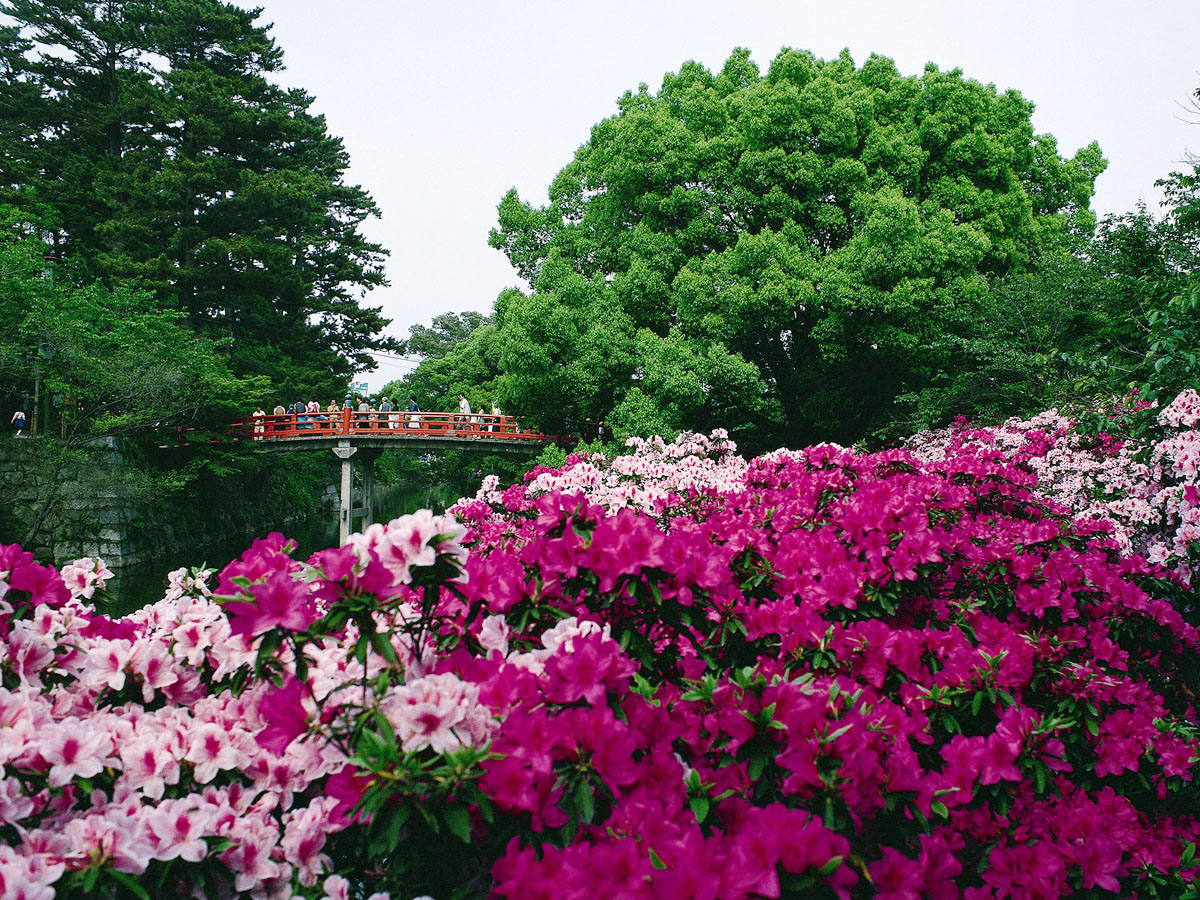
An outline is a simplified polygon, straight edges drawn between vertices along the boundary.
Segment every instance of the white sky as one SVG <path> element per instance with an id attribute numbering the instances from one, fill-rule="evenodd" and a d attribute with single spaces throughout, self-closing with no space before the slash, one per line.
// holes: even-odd
<path id="1" fill-rule="evenodd" d="M 1035 129 L 1055 135 L 1064 156 L 1098 139 L 1110 166 L 1098 181 L 1094 207 L 1099 213 L 1124 212 L 1142 199 L 1154 207 L 1160 198 L 1152 183 L 1175 167 L 1186 149 L 1200 150 L 1200 125 L 1189 124 L 1183 106 L 1200 83 L 1200 3 L 1194 0 L 1000 2 L 864 0 L 606 0 L 599 4 L 556 0 L 256 0 L 286 56 L 281 81 L 307 89 L 351 154 L 350 179 L 372 192 L 384 217 L 367 225 L 366 233 L 392 251 L 387 272 L 392 285 L 367 297 L 394 320 L 389 332 L 405 338 L 410 327 L 444 311 L 490 310 L 498 291 L 520 281 L 502 254 L 486 245 L 501 196 L 514 185 L 525 200 L 544 203 L 547 186 L 599 120 L 616 112 L 615 99 L 644 80 L 656 91 L 663 75 L 691 58 L 718 69 L 735 46 L 746 46 L 763 70 L 782 45 L 809 50 L 827 59 L 847 46 L 859 64 L 873 51 L 893 58 L 903 74 L 918 74 L 928 60 L 1003 89 L 1016 88 L 1036 104 Z M 402 375 L 412 364 L 385 359 L 369 379 L 373 388 Z"/>

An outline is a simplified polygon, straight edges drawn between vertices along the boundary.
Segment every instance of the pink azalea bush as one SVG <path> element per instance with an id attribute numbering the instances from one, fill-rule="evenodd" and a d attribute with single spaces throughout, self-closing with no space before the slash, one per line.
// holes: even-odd
<path id="1" fill-rule="evenodd" d="M 1013 418 L 996 428 L 971 428 L 961 424 L 940 432 L 915 435 L 908 447 L 920 460 L 929 461 L 969 449 L 994 450 L 1036 475 L 1038 491 L 1076 516 L 1111 523 L 1114 538 L 1125 552 L 1143 553 L 1150 561 L 1173 569 L 1189 583 L 1200 565 L 1200 411 L 1200 394 L 1188 389 L 1161 410 L 1143 402 L 1117 404 L 1113 409 L 1096 412 L 1051 410 L 1027 420 Z"/>
<path id="2" fill-rule="evenodd" d="M 504 490 L 492 482 L 441 518 L 426 511 L 375 527 L 302 563 L 281 535 L 259 541 L 219 573 L 172 572 L 166 599 L 120 621 L 98 614 L 87 600 L 103 591 L 106 569 L 85 559 L 57 573 L 14 547 L 0 548 L 0 821 L 0 898 L 167 896 L 283 898 L 648 898 L 719 900 L 768 897 L 907 898 L 1196 897 L 1194 850 L 1200 831 L 1197 613 L 1179 555 L 1147 560 L 1152 532 L 1186 525 L 1189 440 L 1200 417 L 1180 400 L 1143 452 L 1143 479 L 1179 493 L 1178 522 L 1082 510 L 1044 474 L 1082 470 L 1127 447 L 1015 426 L 923 437 L 915 448 L 860 455 L 830 445 L 742 460 L 723 435 L 643 443 L 615 460 L 580 455 Z M 1056 449 L 1082 458 L 1037 468 Z"/>

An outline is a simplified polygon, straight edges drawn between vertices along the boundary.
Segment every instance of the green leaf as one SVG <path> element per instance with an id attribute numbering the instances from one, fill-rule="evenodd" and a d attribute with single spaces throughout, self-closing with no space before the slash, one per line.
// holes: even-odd
<path id="1" fill-rule="evenodd" d="M 832 856 L 818 871 L 821 876 L 828 876 L 838 869 L 842 865 L 844 857 L 840 856 Z"/>
<path id="2" fill-rule="evenodd" d="M 690 801 L 690 807 L 697 820 L 698 824 L 703 824 L 708 815 L 710 808 L 710 801 L 705 797 L 693 797 Z"/>
<path id="3" fill-rule="evenodd" d="M 470 844 L 471 830 L 471 824 L 470 817 L 466 809 L 460 806 L 450 806 L 443 811 L 442 817 L 450 831 L 466 844 Z"/>
<path id="4" fill-rule="evenodd" d="M 113 869 L 108 869 L 106 873 L 108 877 L 120 884 L 129 891 L 141 900 L 151 900 L 151 896 L 146 888 L 134 877 L 126 873 Z"/>
<path id="5" fill-rule="evenodd" d="M 838 728 L 824 738 L 823 737 L 822 743 L 830 743 L 832 742 L 842 735 L 846 733 L 852 728 L 854 723 L 849 723 Z"/>
<path id="6" fill-rule="evenodd" d="M 748 776 L 752 782 L 756 782 L 760 779 L 768 761 L 766 756 L 761 754 L 752 757 L 749 763 L 747 772 Z"/>
<path id="7" fill-rule="evenodd" d="M 389 634 L 385 632 L 372 632 L 370 638 L 372 649 L 383 658 L 390 666 L 399 666 L 399 660 L 389 638 Z"/>
<path id="8" fill-rule="evenodd" d="M 410 806 L 402 805 L 395 808 L 386 818 L 386 823 L 370 841 L 368 847 L 373 857 L 383 857 L 392 854 L 399 844 L 402 831 L 409 817 L 411 810 Z"/>

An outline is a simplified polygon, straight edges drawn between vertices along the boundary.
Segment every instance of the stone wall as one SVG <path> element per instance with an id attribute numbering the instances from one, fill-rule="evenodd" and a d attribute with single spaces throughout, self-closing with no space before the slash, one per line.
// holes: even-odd
<path id="1" fill-rule="evenodd" d="M 142 452 L 107 438 L 90 448 L 83 463 L 55 464 L 49 448 L 37 439 L 0 439 L 0 511 L 0 542 L 22 541 L 48 493 L 56 490 L 62 499 L 47 517 L 29 549 L 43 562 L 62 563 L 83 556 L 101 556 L 112 567 L 128 566 L 165 556 L 181 548 L 250 538 L 272 529 L 284 528 L 306 515 L 336 515 L 337 491 L 332 478 L 323 479 L 319 465 L 297 491 L 297 480 L 276 466 L 264 473 L 203 481 L 161 498 L 146 483 L 147 460 Z"/>

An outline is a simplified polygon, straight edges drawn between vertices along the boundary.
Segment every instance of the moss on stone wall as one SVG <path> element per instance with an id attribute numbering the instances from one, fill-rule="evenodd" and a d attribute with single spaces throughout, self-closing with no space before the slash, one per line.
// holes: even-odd
<path id="1" fill-rule="evenodd" d="M 201 468 L 181 478 L 179 472 L 189 463 L 166 451 L 140 449 L 111 440 L 98 442 L 82 451 L 62 448 L 50 440 L 9 440 L 0 441 L 0 536 L 0 543 L 22 542 L 43 561 L 60 563 L 85 555 L 100 555 L 112 566 L 124 566 L 169 555 L 182 548 L 250 538 L 310 515 L 331 515 L 336 503 L 333 457 L 315 454 L 244 458 L 235 467 Z"/>

